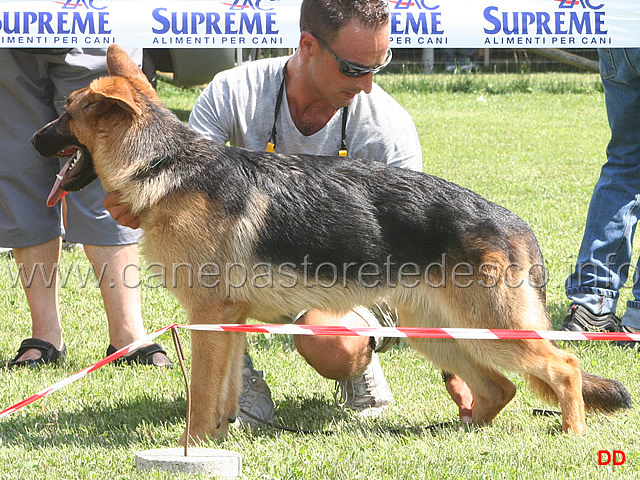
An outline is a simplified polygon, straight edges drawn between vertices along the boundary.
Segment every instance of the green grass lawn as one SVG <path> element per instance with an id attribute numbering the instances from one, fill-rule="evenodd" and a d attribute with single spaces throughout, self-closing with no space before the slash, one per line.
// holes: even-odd
<path id="1" fill-rule="evenodd" d="M 456 409 L 444 390 L 439 373 L 403 344 L 380 357 L 397 402 L 384 416 L 363 421 L 333 405 L 333 384 L 317 375 L 297 354 L 290 337 L 253 334 L 248 337 L 254 361 L 272 388 L 278 422 L 291 426 L 332 431 L 332 435 L 285 433 L 268 428 L 250 432 L 234 425 L 224 447 L 242 453 L 244 479 L 514 479 L 637 478 L 640 474 L 640 415 L 637 408 L 615 416 L 589 415 L 589 430 L 582 436 L 561 434 L 559 418 L 534 416 L 532 410 L 546 405 L 530 394 L 520 377 L 510 374 L 519 392 L 491 426 L 468 431 L 450 427 L 432 430 L 420 427 L 456 419 Z M 556 327 L 562 321 L 567 305 L 562 283 L 573 267 L 581 238 L 591 191 L 599 172 L 609 134 L 601 89 L 597 75 L 499 75 L 457 76 L 381 75 L 378 80 L 414 117 L 422 143 L 425 170 L 472 189 L 516 212 L 531 225 L 540 242 L 549 272 L 548 303 Z M 137 472 L 134 465 L 136 451 L 175 446 L 184 426 L 185 396 L 180 370 L 107 366 L 0 421 L 0 479 L 151 479 L 178 478 L 171 475 Z M 0 410 L 5 408 L 103 358 L 108 342 L 105 316 L 97 286 L 82 279 L 89 267 L 80 248 L 64 252 L 62 271 L 77 266 L 61 291 L 62 313 L 68 352 L 65 366 L 34 371 L 1 371 Z M 15 286 L 16 264 L 4 254 L 0 259 L 0 315 L 0 359 L 12 358 L 21 340 L 30 335 L 29 313 L 21 288 Z M 602 342 L 562 344 L 579 356 L 586 371 L 622 381 L 636 400 L 640 395 L 639 355 Z M 164 289 L 154 287 L 152 280 L 143 289 L 143 311 L 148 332 L 185 318 L 180 306 Z M 181 90 L 161 82 L 158 89 L 169 106 L 185 120 L 199 90 Z M 621 466 L 598 466 L 598 450 L 623 450 L 627 461 Z M 170 334 L 159 339 L 175 360 Z M 625 289 L 621 306 L 630 293 Z M 186 346 L 189 333 L 182 331 Z"/>

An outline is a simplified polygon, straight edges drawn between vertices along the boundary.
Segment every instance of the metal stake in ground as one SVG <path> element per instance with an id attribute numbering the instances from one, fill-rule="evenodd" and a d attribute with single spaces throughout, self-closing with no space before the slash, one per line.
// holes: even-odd
<path id="1" fill-rule="evenodd" d="M 175 473 L 196 474 L 214 477 L 235 478 L 242 475 L 242 457 L 240 453 L 227 450 L 203 448 L 189 448 L 185 442 L 184 449 L 176 448 L 154 449 L 136 453 L 136 468 L 140 470 L 161 470 Z M 184 362 L 184 352 L 177 328 L 173 327 L 171 330 L 178 358 L 185 381 L 187 404 L 185 438 L 190 438 L 190 428 L 191 398 L 189 382 Z"/>

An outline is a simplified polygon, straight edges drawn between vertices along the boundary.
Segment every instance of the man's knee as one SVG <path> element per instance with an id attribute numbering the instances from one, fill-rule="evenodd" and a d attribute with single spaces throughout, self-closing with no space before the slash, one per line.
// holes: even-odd
<path id="1" fill-rule="evenodd" d="M 352 378 L 362 373 L 371 361 L 372 350 L 370 344 L 370 339 L 366 337 L 316 336 L 306 336 L 298 335 L 293 338 L 299 352 L 311 366 L 317 370 L 324 377 L 337 380 L 344 380 Z"/>

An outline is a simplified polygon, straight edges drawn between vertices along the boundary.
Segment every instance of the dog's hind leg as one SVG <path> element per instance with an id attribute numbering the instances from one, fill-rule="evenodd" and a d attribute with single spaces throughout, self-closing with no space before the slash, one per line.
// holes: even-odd
<path id="1" fill-rule="evenodd" d="M 492 366 L 491 360 L 481 361 L 485 356 L 480 347 L 480 352 L 476 351 L 477 343 L 468 340 L 430 339 L 423 339 L 413 338 L 408 340 L 411 346 L 421 353 L 437 367 L 446 372 L 454 373 L 463 379 L 469 387 L 474 397 L 474 403 L 472 409 L 472 420 L 474 424 L 482 425 L 490 423 L 495 417 L 515 396 L 516 390 L 513 383 Z M 402 326 L 432 326 L 449 325 L 449 313 L 435 309 L 427 312 L 421 311 L 415 312 L 411 310 L 398 308 L 399 321 Z"/>
<path id="2" fill-rule="evenodd" d="M 472 423 L 479 425 L 489 424 L 512 399 L 515 395 L 516 391 L 514 384 L 497 370 L 478 364 L 461 344 L 461 341 L 440 339 L 409 339 L 409 343 L 436 366 L 444 371 L 456 374 L 466 382 L 472 393 L 474 400 L 472 408 Z"/>
<path id="3" fill-rule="evenodd" d="M 460 365 L 457 373 L 468 385 L 472 393 L 474 400 L 472 408 L 472 422 L 477 425 L 485 425 L 490 423 L 513 398 L 516 393 L 515 385 L 499 371 L 470 363 L 464 365 Z"/>
<path id="4" fill-rule="evenodd" d="M 234 419 L 238 409 L 238 400 L 241 390 L 241 375 L 242 361 L 245 345 L 244 335 L 236 333 L 218 333 L 202 331 L 192 331 L 191 416 L 191 426 L 189 434 L 189 443 L 196 443 L 208 437 L 217 440 L 223 440 L 226 436 L 230 420 Z M 194 324 L 244 323 L 246 316 L 246 306 L 241 304 L 221 303 L 213 306 L 209 305 L 204 308 L 188 310 L 189 323 Z M 184 445 L 186 438 L 186 431 L 179 442 Z"/>
<path id="5" fill-rule="evenodd" d="M 522 364 L 522 368 L 531 388 L 548 401 L 553 402 L 556 398 L 562 412 L 562 429 L 565 433 L 572 431 L 579 434 L 583 432 L 586 427 L 585 408 L 582 390 L 582 378 L 580 362 L 576 356 L 571 353 L 559 349 L 550 342 L 543 340 L 530 340 L 522 342 L 528 345 Z"/>
<path id="6" fill-rule="evenodd" d="M 586 426 L 585 413 L 585 404 L 582 391 L 582 377 L 580 363 L 576 356 L 571 353 L 558 349 L 552 342 L 545 340 L 507 340 L 495 341 L 503 343 L 498 344 L 490 339 L 481 344 L 472 341 L 471 346 L 477 353 L 492 361 L 496 366 L 521 373 L 526 377 L 532 389 L 546 400 L 552 403 L 559 402 L 563 419 L 562 428 L 565 433 L 571 431 L 582 434 Z"/>

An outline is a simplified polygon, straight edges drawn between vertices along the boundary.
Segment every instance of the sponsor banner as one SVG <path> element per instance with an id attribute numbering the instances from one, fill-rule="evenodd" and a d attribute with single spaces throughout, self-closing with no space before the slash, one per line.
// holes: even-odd
<path id="1" fill-rule="evenodd" d="M 391 47 L 450 47 L 507 48 L 561 48 L 640 47 L 640 3 L 636 0 L 450 0 L 427 0 L 393 1 L 389 1 L 392 18 Z"/>
<path id="2" fill-rule="evenodd" d="M 298 20 L 301 0 L 56 0 L 0 0 L 0 47 L 41 48 L 104 47 L 115 42 L 125 47 L 188 48 L 275 48 L 296 46 L 299 36 Z"/>
<path id="3" fill-rule="evenodd" d="M 299 0 L 0 0 L 0 47 L 44 48 L 102 47 L 115 43 L 128 47 L 169 48 L 289 48 L 297 46 L 299 35 Z M 396 48 L 445 48 L 464 47 L 487 48 L 555 48 L 640 47 L 640 1 L 630 0 L 388 0 L 391 17 L 391 47 Z"/>

